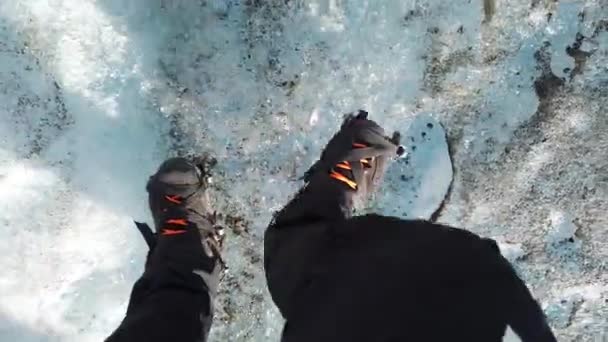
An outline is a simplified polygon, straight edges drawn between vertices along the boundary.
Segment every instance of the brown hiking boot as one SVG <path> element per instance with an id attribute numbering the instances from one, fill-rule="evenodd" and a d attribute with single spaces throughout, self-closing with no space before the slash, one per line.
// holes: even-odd
<path id="1" fill-rule="evenodd" d="M 150 177 L 147 186 L 149 197 L 149 205 L 155 223 L 156 233 L 152 232 L 147 224 L 137 223 L 138 228 L 142 233 L 151 250 L 150 256 L 154 257 L 155 249 L 166 241 L 167 249 L 162 254 L 178 257 L 179 262 L 184 262 L 186 267 L 190 267 L 209 273 L 215 273 L 216 267 L 218 263 L 222 265 L 221 252 L 224 233 L 222 228 L 216 225 L 215 216 L 210 209 L 209 200 L 206 193 L 207 183 L 207 177 L 203 164 L 198 165 L 184 158 L 173 158 L 164 162 L 156 173 Z M 180 249 L 192 247 L 188 250 L 171 250 L 172 240 L 179 244 Z"/>

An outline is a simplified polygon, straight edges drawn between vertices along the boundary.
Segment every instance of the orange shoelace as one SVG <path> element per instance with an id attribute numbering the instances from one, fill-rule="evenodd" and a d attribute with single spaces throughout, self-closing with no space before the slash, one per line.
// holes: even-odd
<path id="1" fill-rule="evenodd" d="M 357 182 L 353 178 L 352 167 L 349 161 L 343 161 L 337 164 L 336 164 L 335 168 L 331 169 L 330 173 L 330 177 L 344 183 L 352 189 L 357 190 L 358 186 Z M 359 161 L 364 168 L 371 168 L 372 166 L 373 158 L 366 158 Z M 356 149 L 369 147 L 368 145 L 359 143 L 353 143 L 352 147 Z M 349 177 L 343 173 L 347 173 L 350 177 Z M 336 168 L 340 170 L 336 171 Z"/>
<path id="2" fill-rule="evenodd" d="M 183 234 L 188 231 L 185 229 L 175 229 L 166 227 L 161 229 L 161 235 L 167 236 Z M 173 219 L 169 219 L 164 222 L 168 225 L 171 225 L 185 227 L 189 225 L 188 220 L 181 218 L 175 218 Z M 183 201 L 181 197 L 176 195 L 167 195 L 163 198 L 169 202 L 173 204 L 180 205 Z M 166 209 L 163 210 L 166 211 Z"/>

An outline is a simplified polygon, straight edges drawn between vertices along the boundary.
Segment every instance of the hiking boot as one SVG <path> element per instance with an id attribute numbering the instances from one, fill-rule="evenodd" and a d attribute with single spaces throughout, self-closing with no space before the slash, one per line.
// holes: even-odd
<path id="1" fill-rule="evenodd" d="M 149 258 L 168 260 L 181 266 L 209 273 L 216 273 L 218 264 L 224 265 L 221 256 L 221 252 L 224 233 L 222 228 L 216 225 L 215 214 L 210 210 L 208 197 L 206 193 L 207 183 L 207 176 L 204 164 L 198 164 L 183 158 L 173 158 L 164 162 L 154 175 L 150 177 L 146 188 L 149 195 L 149 204 L 156 228 L 156 233 L 152 232 L 148 225 L 140 223 L 136 223 L 150 248 Z M 162 251 L 158 251 L 162 244 Z"/>
<path id="2" fill-rule="evenodd" d="M 391 138 L 386 136 L 383 128 L 373 121 L 369 120 L 367 112 L 361 110 L 354 114 L 350 114 L 346 116 L 339 132 L 331 139 L 322 153 L 320 160 L 313 165 L 305 174 L 304 180 L 314 186 L 313 182 L 326 183 L 330 181 L 339 184 L 345 199 L 343 205 L 347 211 L 363 206 L 372 193 L 379 187 L 385 173 L 389 161 L 394 158 L 403 155 L 405 151 L 403 147 L 399 145 L 401 135 L 396 131 Z"/>

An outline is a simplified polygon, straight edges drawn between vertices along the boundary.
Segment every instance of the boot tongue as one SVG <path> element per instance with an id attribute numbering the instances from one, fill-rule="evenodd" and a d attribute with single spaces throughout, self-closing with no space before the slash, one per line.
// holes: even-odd
<path id="1" fill-rule="evenodd" d="M 200 189 L 200 182 L 197 177 L 187 173 L 175 172 L 171 172 L 170 174 L 158 175 L 158 177 L 152 186 L 161 193 L 173 196 L 179 196 L 183 198 L 187 198 Z"/>
<path id="2" fill-rule="evenodd" d="M 165 183 L 168 185 L 197 185 L 199 182 L 199 171 L 196 166 L 184 159 L 180 158 L 173 158 L 164 162 L 159 169 L 157 173 L 157 179 L 161 182 Z"/>
<path id="3" fill-rule="evenodd" d="M 165 184 L 170 187 L 175 186 L 179 187 L 182 186 L 197 186 L 200 182 L 195 168 L 187 170 L 174 170 L 170 172 L 166 173 L 159 173 L 157 180 Z"/>
<path id="4" fill-rule="evenodd" d="M 179 158 L 174 158 L 168 160 L 162 164 L 157 173 L 151 177 L 147 187 L 148 191 L 152 193 L 182 196 L 187 197 L 198 190 L 201 187 L 200 172 L 196 166 L 186 160 Z"/>

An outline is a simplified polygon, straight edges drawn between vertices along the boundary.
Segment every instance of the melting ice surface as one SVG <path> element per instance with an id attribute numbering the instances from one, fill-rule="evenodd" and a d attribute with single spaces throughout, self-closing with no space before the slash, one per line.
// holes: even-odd
<path id="1" fill-rule="evenodd" d="M 605 271 L 608 258 L 608 157 L 608 117 L 604 111 L 608 106 L 608 6 L 605 1 L 501 1 L 243 0 L 168 1 L 164 0 L 7 0 L 0 2 L 0 251 L 0 341 L 100 341 L 118 325 L 125 311 L 130 288 L 142 271 L 146 248 L 131 219 L 149 220 L 144 189 L 146 179 L 166 156 L 208 152 L 220 161 L 214 172 L 213 199 L 232 229 L 225 252 L 231 271 L 222 286 L 212 338 L 218 341 L 278 340 L 282 322 L 267 293 L 262 272 L 261 234 L 272 216 L 302 184 L 298 181 L 339 125 L 343 113 L 363 108 L 390 131 L 412 129 L 421 118 L 431 118 L 445 128 L 447 143 L 438 138 L 432 153 L 412 152 L 415 141 L 405 142 L 414 162 L 409 167 L 402 158 L 390 168 L 383 191 L 370 208 L 392 215 L 425 218 L 437 209 L 442 195 L 448 194 L 437 221 L 458 226 L 495 239 L 540 300 L 560 340 L 597 341 L 608 333 L 608 276 Z"/>

